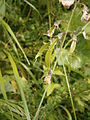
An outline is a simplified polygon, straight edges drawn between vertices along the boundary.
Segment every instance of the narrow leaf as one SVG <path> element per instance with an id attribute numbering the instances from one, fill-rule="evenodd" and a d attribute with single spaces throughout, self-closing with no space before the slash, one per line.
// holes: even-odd
<path id="1" fill-rule="evenodd" d="M 75 51 L 76 45 L 76 41 L 72 41 L 70 48 L 70 52 L 71 54 Z"/>
<path id="2" fill-rule="evenodd" d="M 39 15 L 42 20 L 42 17 L 40 13 L 37 9 L 36 7 L 26 0 L 23 1 L 25 2 L 35 10 Z"/>
<path id="3" fill-rule="evenodd" d="M 67 108 L 63 107 L 65 106 L 60 105 L 61 108 L 64 109 L 67 114 L 69 119 L 67 120 L 72 120 L 71 114 L 70 113 Z"/>
<path id="4" fill-rule="evenodd" d="M 5 100 L 7 100 L 7 97 L 5 89 L 5 81 L 2 76 L 1 69 L 0 71 L 0 83 L 1 91 Z"/>
<path id="5" fill-rule="evenodd" d="M 2 20 L 5 15 L 5 0 L 0 0 L 0 22 Z"/>
<path id="6" fill-rule="evenodd" d="M 5 28 L 10 34 L 14 40 L 15 41 L 22 52 L 28 64 L 30 65 L 30 63 L 25 53 L 17 39 L 15 35 L 9 25 L 3 20 L 2 19 L 2 24 Z"/>
<path id="7" fill-rule="evenodd" d="M 53 89 L 57 89 L 61 86 L 60 85 L 55 83 L 51 83 L 48 87 L 47 94 L 48 97 L 51 93 L 52 95 L 52 92 L 55 90 Z"/>
<path id="8" fill-rule="evenodd" d="M 30 70 L 24 63 L 20 62 L 20 63 L 30 75 L 33 79 L 36 83 L 36 79 L 33 74 Z"/>
<path id="9" fill-rule="evenodd" d="M 30 117 L 28 108 L 27 104 L 23 90 L 23 88 L 21 82 L 21 77 L 20 79 L 19 74 L 15 63 L 11 55 L 9 55 L 11 54 L 7 52 L 8 56 L 9 59 L 12 67 L 15 78 L 20 92 L 23 103 L 25 112 L 26 114 L 27 120 L 30 120 Z"/>
<path id="10" fill-rule="evenodd" d="M 63 76 L 64 75 L 62 71 L 58 68 L 57 67 L 54 71 L 54 74 L 57 75 L 61 76 L 62 75 Z"/>
<path id="11" fill-rule="evenodd" d="M 85 39 L 90 40 L 90 22 L 89 22 L 81 29 L 84 30 L 83 35 Z"/>
<path id="12" fill-rule="evenodd" d="M 57 40 L 58 39 L 55 39 L 49 48 L 45 56 L 45 62 L 48 68 L 50 69 L 50 65 L 52 52 L 55 44 Z"/>
<path id="13" fill-rule="evenodd" d="M 43 52 L 47 49 L 48 45 L 49 44 L 44 44 L 40 49 L 35 58 L 36 59 L 41 56 Z"/>

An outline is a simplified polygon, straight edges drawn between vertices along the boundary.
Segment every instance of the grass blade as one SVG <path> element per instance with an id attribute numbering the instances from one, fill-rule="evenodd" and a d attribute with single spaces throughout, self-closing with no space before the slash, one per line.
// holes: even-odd
<path id="1" fill-rule="evenodd" d="M 67 108 L 63 107 L 65 106 L 60 105 L 60 106 L 67 114 L 69 119 L 67 120 L 72 120 L 71 114 L 70 113 Z"/>
<path id="2" fill-rule="evenodd" d="M 28 64 L 30 65 L 30 63 L 25 53 L 17 39 L 15 35 L 9 25 L 3 20 L 1 21 L 3 22 L 1 22 L 4 27 L 10 34 L 14 40 L 15 41 L 22 52 Z"/>
<path id="3" fill-rule="evenodd" d="M 36 59 L 42 55 L 45 50 L 46 50 L 49 45 L 47 42 L 46 44 L 42 45 L 42 46 L 39 50 L 39 51 L 36 56 L 35 59 Z"/>
<path id="4" fill-rule="evenodd" d="M 36 7 L 26 0 L 23 1 L 25 2 L 35 10 L 39 15 L 42 20 L 42 17 L 40 13 L 37 9 Z"/>
<path id="5" fill-rule="evenodd" d="M 25 97 L 21 83 L 21 79 L 20 79 L 18 71 L 15 63 L 11 55 L 9 54 L 11 53 L 6 52 L 8 55 L 8 57 L 10 61 L 13 71 L 17 84 L 20 92 L 23 103 L 25 112 L 26 114 L 27 120 L 31 120 L 30 117 L 29 111 L 28 108 Z"/>
<path id="6" fill-rule="evenodd" d="M 33 74 L 30 70 L 24 63 L 20 62 L 20 63 L 24 68 L 30 75 L 33 79 L 36 83 L 36 79 Z"/>
<path id="7" fill-rule="evenodd" d="M 49 25 L 49 29 L 51 29 L 51 22 L 50 9 L 50 3 L 49 2 L 51 1 L 47 0 L 47 7 L 48 13 Z"/>
<path id="8" fill-rule="evenodd" d="M 1 91 L 5 100 L 7 100 L 7 94 L 6 96 L 5 86 L 4 82 L 5 82 L 2 76 L 1 69 L 0 71 L 0 83 Z"/>
<path id="9" fill-rule="evenodd" d="M 50 69 L 51 57 L 53 50 L 54 47 L 57 40 L 57 38 L 56 38 L 51 45 L 48 50 L 45 56 L 45 62 L 47 66 L 48 69 Z"/>

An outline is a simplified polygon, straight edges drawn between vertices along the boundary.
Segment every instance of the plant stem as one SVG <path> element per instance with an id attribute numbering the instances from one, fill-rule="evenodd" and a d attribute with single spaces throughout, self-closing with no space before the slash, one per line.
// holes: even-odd
<path id="1" fill-rule="evenodd" d="M 50 85 L 47 85 L 44 92 L 41 100 L 38 108 L 34 118 L 33 120 L 37 120 L 38 118 L 38 117 L 42 103 L 44 99 L 46 93 L 48 89 L 48 86 Z M 54 71 L 57 64 L 57 59 L 54 64 L 52 74 L 50 75 L 52 75 Z"/>
<path id="2" fill-rule="evenodd" d="M 74 14 L 75 8 L 76 10 L 77 3 L 76 3 L 73 10 L 69 21 L 67 26 L 66 33 L 63 40 L 61 48 L 62 46 L 63 48 L 64 42 L 65 42 L 68 31 L 70 24 Z"/>
<path id="3" fill-rule="evenodd" d="M 27 120 L 31 120 L 29 111 L 28 107 L 25 96 L 22 86 L 21 81 L 21 77 L 20 79 L 19 74 L 15 63 L 10 53 L 8 52 L 6 52 L 10 61 L 13 71 L 16 81 L 17 84 L 19 89 L 20 93 L 23 103 L 26 116 Z"/>
<path id="4" fill-rule="evenodd" d="M 49 30 L 51 27 L 51 21 L 50 10 L 49 4 L 49 0 L 47 0 L 47 6 L 48 12 L 49 24 Z"/>
<path id="5" fill-rule="evenodd" d="M 82 32 L 90 23 L 90 22 L 89 22 L 82 28 Z"/>
<path id="6" fill-rule="evenodd" d="M 44 92 L 40 103 L 36 113 L 34 119 L 32 120 L 37 120 L 38 119 L 39 111 L 40 113 L 40 108 L 44 99 L 46 93 L 48 88 L 48 85 L 47 85 Z"/>
<path id="7" fill-rule="evenodd" d="M 82 29 L 78 34 L 75 35 L 78 36 L 81 34 L 82 34 L 83 31 L 90 23 L 89 21 Z M 72 40 L 72 37 L 66 44 L 64 47 L 65 49 L 67 47 Z"/>
<path id="8" fill-rule="evenodd" d="M 74 112 L 74 116 L 75 120 L 77 120 L 75 109 L 73 100 L 70 88 L 69 80 L 68 79 L 65 66 L 64 65 L 63 63 L 63 67 L 65 75 L 67 85 L 69 93 L 72 106 L 73 112 Z"/>
<path id="9" fill-rule="evenodd" d="M 71 41 L 72 43 L 72 39 L 71 39 L 65 44 L 64 49 L 68 46 Z"/>

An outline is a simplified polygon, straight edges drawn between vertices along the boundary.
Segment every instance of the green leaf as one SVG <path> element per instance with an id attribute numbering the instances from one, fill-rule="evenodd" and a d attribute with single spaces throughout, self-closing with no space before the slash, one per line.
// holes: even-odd
<path id="1" fill-rule="evenodd" d="M 55 62 L 54 61 L 56 56 L 56 51 L 55 49 L 51 57 L 51 64 Z"/>
<path id="2" fill-rule="evenodd" d="M 15 41 L 22 52 L 28 64 L 30 65 L 30 63 L 25 53 L 17 39 L 15 35 L 9 25 L 3 20 L 2 19 L 2 24 L 4 27 L 10 34 L 14 40 Z"/>
<path id="3" fill-rule="evenodd" d="M 88 80 L 88 84 L 90 84 L 90 77 Z"/>
<path id="4" fill-rule="evenodd" d="M 85 70 L 85 75 L 88 76 L 90 76 L 90 66 L 85 66 L 84 70 L 85 68 L 84 72 Z"/>
<path id="5" fill-rule="evenodd" d="M 56 56 L 58 63 L 58 65 L 63 65 L 63 63 L 67 65 L 68 65 L 68 53 L 69 53 L 66 49 L 62 49 L 58 48 L 56 50 Z"/>
<path id="6" fill-rule="evenodd" d="M 58 39 L 55 39 L 49 48 L 45 56 L 45 62 L 48 69 L 50 69 L 50 65 L 52 52 L 54 47 L 57 40 Z"/>
<path id="7" fill-rule="evenodd" d="M 51 93 L 52 95 L 52 93 L 54 89 L 57 89 L 61 86 L 60 85 L 55 83 L 51 83 L 48 87 L 47 94 L 48 97 Z"/>
<path id="8" fill-rule="evenodd" d="M 76 45 L 76 41 L 72 41 L 70 48 L 70 52 L 71 54 L 75 51 Z"/>
<path id="9" fill-rule="evenodd" d="M 76 47 L 76 51 L 77 55 L 82 56 L 82 60 L 85 60 L 85 64 L 87 60 L 88 61 L 90 62 L 90 41 L 89 40 L 85 40 L 83 36 L 81 35 L 79 36 L 78 37 L 77 46 Z"/>
<path id="10" fill-rule="evenodd" d="M 85 32 L 90 34 L 90 22 L 89 22 L 81 29 L 84 30 L 85 30 Z"/>
<path id="11" fill-rule="evenodd" d="M 82 112 L 84 112 L 85 106 L 84 108 L 85 104 L 79 97 L 76 97 L 75 99 L 77 103 L 78 109 Z"/>
<path id="12" fill-rule="evenodd" d="M 73 32 L 76 30 L 78 30 L 81 26 L 82 28 L 84 24 L 85 23 L 81 22 L 82 11 L 80 7 L 76 7 L 76 9 L 75 9 L 73 17 L 70 24 L 69 30 Z M 68 14 L 68 16 L 69 16 L 69 15 Z"/>
<path id="13" fill-rule="evenodd" d="M 55 120 L 55 113 L 51 114 L 48 116 L 48 120 Z"/>
<path id="14" fill-rule="evenodd" d="M 69 56 L 69 63 L 71 66 L 71 68 L 77 69 L 82 67 L 83 63 L 82 58 L 79 56 Z"/>
<path id="15" fill-rule="evenodd" d="M 67 120 L 72 120 L 72 117 L 68 109 L 61 105 L 59 106 L 63 109 L 64 109 L 67 114 L 69 119 Z"/>
<path id="16" fill-rule="evenodd" d="M 28 108 L 27 104 L 23 90 L 22 84 L 21 81 L 21 77 L 20 79 L 19 74 L 15 63 L 11 55 L 9 54 L 11 53 L 6 52 L 10 61 L 13 71 L 17 84 L 20 92 L 23 103 L 25 112 L 26 114 L 27 120 L 30 120 L 30 117 Z"/>
<path id="17" fill-rule="evenodd" d="M 40 13 L 36 7 L 26 0 L 23 1 L 25 2 L 35 10 L 39 15 L 42 20 L 42 17 Z"/>
<path id="18" fill-rule="evenodd" d="M 5 100 L 7 100 L 7 97 L 5 89 L 5 81 L 2 76 L 1 71 L 0 69 L 0 83 L 1 91 Z"/>
<path id="19" fill-rule="evenodd" d="M 0 0 L 0 22 L 2 20 L 5 15 L 5 0 Z"/>
<path id="20" fill-rule="evenodd" d="M 64 75 L 62 71 L 58 68 L 55 68 L 54 73 L 56 75 L 62 76 L 61 75 L 63 76 Z"/>
<path id="21" fill-rule="evenodd" d="M 0 100 L 0 119 L 1 117 L 1 113 L 2 115 L 1 110 L 3 110 L 4 118 L 6 115 L 7 119 L 3 119 L 5 120 L 9 119 L 7 120 L 13 120 L 14 118 L 18 120 L 22 120 L 22 117 L 25 117 L 25 113 L 24 113 L 22 105 L 18 104 L 13 101 L 10 100 L 8 101 L 1 99 Z M 12 117 L 13 114 L 13 119 Z M 5 108 L 5 109 L 4 110 L 4 108 Z M 6 113 L 6 111 L 7 111 L 7 112 Z M 11 114 L 12 114 L 12 115 L 11 116 Z"/>
<path id="22" fill-rule="evenodd" d="M 90 40 L 90 22 L 89 22 L 81 29 L 85 31 L 84 35 L 83 33 L 85 39 Z"/>
<path id="23" fill-rule="evenodd" d="M 4 75 L 3 77 L 5 90 L 7 92 L 14 92 L 14 87 L 10 84 L 11 80 L 15 79 L 14 78 L 13 76 Z M 1 90 L 0 92 L 1 94 Z M 5 72 L 6 72 L 6 71 L 5 70 Z"/>
<path id="24" fill-rule="evenodd" d="M 0 59 L 4 60 L 6 57 L 6 56 L 3 51 L 0 51 Z"/>
<path id="25" fill-rule="evenodd" d="M 42 55 L 43 53 L 47 48 L 49 44 L 44 44 L 39 50 L 39 51 L 36 56 L 35 59 L 36 59 Z"/>
<path id="26" fill-rule="evenodd" d="M 20 63 L 30 75 L 33 79 L 35 83 L 37 81 L 35 77 L 28 67 L 23 63 L 21 61 Z"/>

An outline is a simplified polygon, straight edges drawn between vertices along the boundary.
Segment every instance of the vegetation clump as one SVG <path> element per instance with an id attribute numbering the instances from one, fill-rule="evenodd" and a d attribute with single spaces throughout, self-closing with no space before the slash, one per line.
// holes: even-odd
<path id="1" fill-rule="evenodd" d="M 0 120 L 90 120 L 90 0 L 35 0 L 0 0 Z"/>

